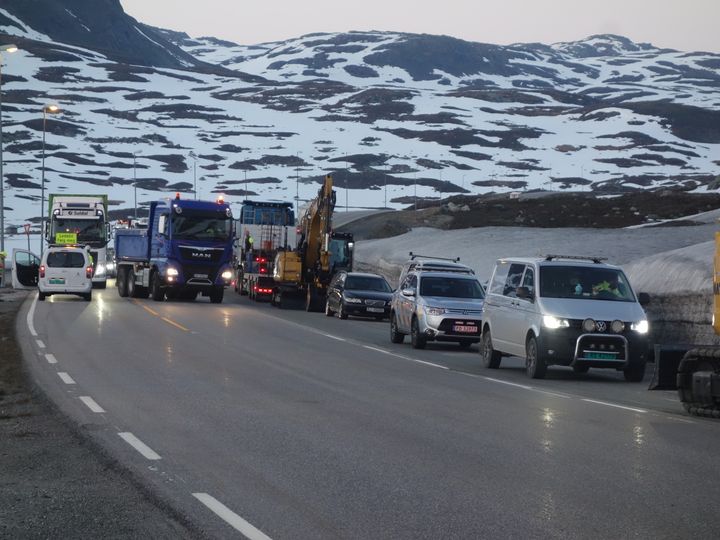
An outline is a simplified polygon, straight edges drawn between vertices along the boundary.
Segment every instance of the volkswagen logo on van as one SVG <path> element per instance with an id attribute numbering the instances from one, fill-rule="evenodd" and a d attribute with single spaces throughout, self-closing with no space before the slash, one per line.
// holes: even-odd
<path id="1" fill-rule="evenodd" d="M 596 326 L 597 331 L 600 332 L 604 332 L 607 330 L 607 326 L 606 322 L 602 321 L 597 321 Z"/>

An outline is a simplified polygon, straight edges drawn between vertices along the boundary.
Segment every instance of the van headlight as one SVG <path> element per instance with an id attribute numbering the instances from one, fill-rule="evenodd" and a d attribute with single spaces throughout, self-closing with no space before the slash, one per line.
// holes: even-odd
<path id="1" fill-rule="evenodd" d="M 647 334 L 649 330 L 649 324 L 647 320 L 643 320 L 636 322 L 631 325 L 631 329 L 636 332 L 640 334 Z"/>
<path id="2" fill-rule="evenodd" d="M 101 264 L 96 265 L 96 269 L 95 274 L 99 276 L 105 274 L 105 266 Z"/>
<path id="3" fill-rule="evenodd" d="M 565 328 L 569 327 L 569 322 L 567 319 L 563 319 L 548 315 L 544 315 L 543 318 L 543 325 L 545 328 L 552 329 Z"/>

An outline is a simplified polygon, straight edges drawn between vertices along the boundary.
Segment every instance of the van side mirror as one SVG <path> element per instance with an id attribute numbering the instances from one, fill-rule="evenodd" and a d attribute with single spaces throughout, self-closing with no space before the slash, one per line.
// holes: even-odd
<path id="1" fill-rule="evenodd" d="M 638 294 L 638 301 L 643 307 L 651 303 L 651 298 L 649 294 L 645 292 L 642 292 Z"/>
<path id="2" fill-rule="evenodd" d="M 520 286 L 522 287 L 517 287 L 516 292 L 516 296 L 517 298 L 526 299 L 532 300 L 533 296 L 529 288 L 524 286 Z"/>

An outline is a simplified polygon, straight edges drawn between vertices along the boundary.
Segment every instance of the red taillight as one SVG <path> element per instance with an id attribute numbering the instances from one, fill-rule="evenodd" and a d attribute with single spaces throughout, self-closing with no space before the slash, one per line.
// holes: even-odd
<path id="1" fill-rule="evenodd" d="M 45 276 L 45 271 L 46 269 L 44 265 L 41 265 L 39 269 L 39 276 L 40 278 L 44 278 Z"/>
<path id="2" fill-rule="evenodd" d="M 260 273 L 267 273 L 267 269 L 264 267 L 260 267 L 259 272 Z"/>
<path id="3" fill-rule="evenodd" d="M 256 284 L 253 288 L 253 289 L 256 293 L 259 289 L 257 285 Z"/>
<path id="4" fill-rule="evenodd" d="M 92 278 L 93 274 L 93 270 L 92 266 L 88 266 L 87 268 L 86 266 L 86 277 L 91 278 Z"/>

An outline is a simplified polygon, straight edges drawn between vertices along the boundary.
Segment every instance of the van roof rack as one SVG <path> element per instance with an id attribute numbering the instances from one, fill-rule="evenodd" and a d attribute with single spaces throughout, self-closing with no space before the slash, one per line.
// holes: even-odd
<path id="1" fill-rule="evenodd" d="M 545 258 L 546 261 L 551 261 L 557 259 L 583 260 L 589 260 L 596 264 L 599 264 L 607 260 L 607 258 L 601 257 L 585 256 L 563 255 L 552 254 L 548 254 Z"/>
<path id="2" fill-rule="evenodd" d="M 452 258 L 447 258 L 432 256 L 417 254 L 412 253 L 414 252 L 409 252 L 410 259 L 413 260 L 420 258 L 438 260 L 442 260 L 454 262 L 456 263 L 460 261 L 460 257 Z"/>

